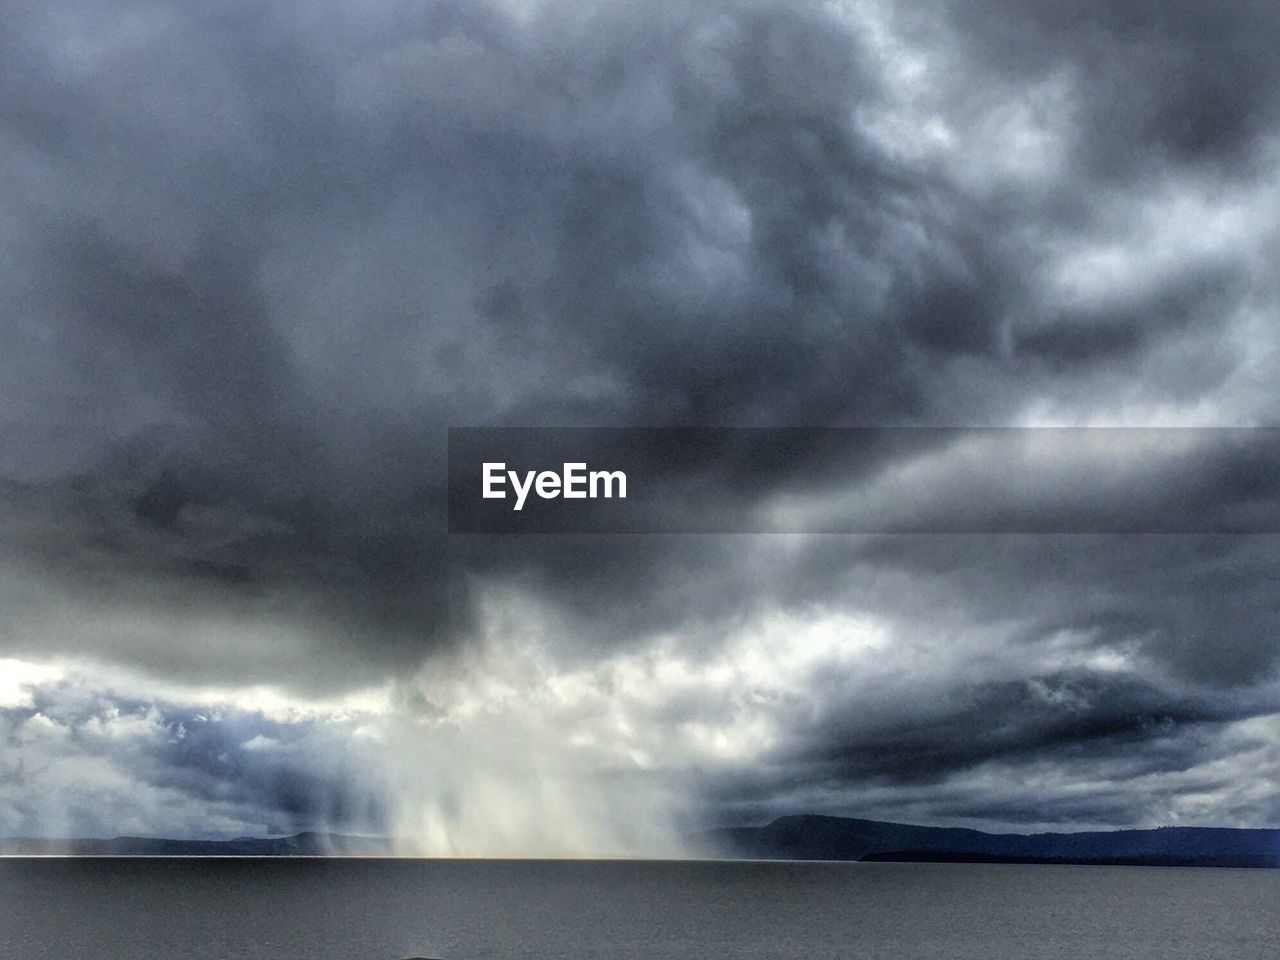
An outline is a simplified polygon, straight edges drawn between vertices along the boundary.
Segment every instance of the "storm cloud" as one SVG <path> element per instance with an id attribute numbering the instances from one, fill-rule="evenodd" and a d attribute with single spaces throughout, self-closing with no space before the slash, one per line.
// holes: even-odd
<path id="1" fill-rule="evenodd" d="M 1254 2 L 833 3 L 393 2 L 60 2 L 10 4 L 0 42 L 0 656 L 15 666 L 4 709 L 1 831 L 229 834 L 308 828 L 405 829 L 396 797 L 424 795 L 449 850 L 494 849 L 456 836 L 497 817 L 495 769 L 558 784 L 534 814 L 571 816 L 572 785 L 602 784 L 578 837 L 550 848 L 594 851 L 610 832 L 606 810 L 619 782 L 674 823 L 736 822 L 803 810 L 978 824 L 1119 825 L 1185 820 L 1274 826 L 1280 760 L 1276 533 L 1143 533 L 1144 507 L 1170 491 L 1197 518 L 1216 502 L 1274 509 L 1271 460 L 1223 454 L 1207 429 L 1174 455 L 1144 448 L 1082 509 L 1113 524 L 1040 534 L 459 537 L 446 533 L 446 431 L 449 426 L 840 427 L 1263 427 L 1277 424 L 1280 92 L 1280 15 Z M 709 455 L 697 464 L 713 491 L 736 490 L 753 506 L 885 514 L 946 488 L 951 516 L 985 508 L 1002 482 L 1026 516 L 1080 508 L 1071 463 L 1030 458 L 1016 477 L 999 463 L 929 445 L 886 452 L 870 476 L 848 472 L 840 457 L 750 466 Z M 495 832 L 511 848 L 537 850 L 555 829 L 512 815 Z M 132 718 L 127 750 L 83 733 L 93 717 Z M 57 824 L 34 821 L 38 795 L 63 811 Z M 191 718 L 220 709 L 216 737 Z"/>

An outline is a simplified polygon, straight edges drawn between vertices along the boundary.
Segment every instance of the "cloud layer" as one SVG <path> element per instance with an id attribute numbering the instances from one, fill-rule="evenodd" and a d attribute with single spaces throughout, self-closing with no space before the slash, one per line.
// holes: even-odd
<path id="1" fill-rule="evenodd" d="M 752 819 L 803 809 L 985 824 L 1138 824 L 1172 819 L 1273 825 L 1278 731 L 1275 535 L 450 538 L 444 533 L 445 428 L 451 425 L 782 426 L 916 425 L 1256 426 L 1276 424 L 1279 225 L 1280 17 L 1252 2 L 924 3 L 562 3 L 191 3 L 12 3 L 0 47 L 0 325 L 0 654 L 16 663 L 4 711 L 0 830 L 216 834 L 323 826 L 427 831 L 441 850 L 646 848 L 687 823 Z M 1205 495 L 1269 497 L 1250 470 L 1220 470 L 1198 448 L 1176 463 L 1143 456 L 1141 479 L 1105 487 L 1099 513 L 1122 514 L 1196 465 Z M 760 475 L 759 503 L 820 483 L 809 508 L 898 501 L 822 463 Z M 663 830 L 625 838 L 607 809 L 625 795 Z M 1037 503 L 1069 500 L 1069 472 L 1043 468 Z M 923 495 L 956 477 L 943 457 L 911 478 Z M 547 788 L 523 815 L 499 809 L 532 784 Z"/>

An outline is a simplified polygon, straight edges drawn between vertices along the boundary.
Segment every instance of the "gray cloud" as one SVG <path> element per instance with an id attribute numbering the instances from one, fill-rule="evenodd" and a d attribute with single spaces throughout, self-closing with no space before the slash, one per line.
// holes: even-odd
<path id="1" fill-rule="evenodd" d="M 7 836 L 190 835 L 226 838 L 248 834 L 289 834 L 310 829 L 344 828 L 351 832 L 386 833 L 389 814 L 372 787 L 374 770 L 350 749 L 350 733 L 339 724 L 273 720 L 252 711 L 198 709 L 161 701 L 138 701 L 74 679 L 40 687 L 28 704 L 0 707 L 0 740 L 4 745 L 4 760 L 0 764 L 0 802 Z"/>
<path id="2" fill-rule="evenodd" d="M 892 630 L 897 705 L 869 705 L 808 677 L 822 716 L 764 713 L 787 726 L 757 762 L 668 761 L 724 811 L 759 813 L 814 806 L 1020 821 L 1136 822 L 1154 814 L 1119 782 L 1137 766 L 1223 777 L 1214 763 L 1246 750 L 1239 728 L 1276 710 L 1275 537 L 449 539 L 443 532 L 446 425 L 1273 424 L 1276 414 L 1275 178 L 1280 20 L 1255 3 L 990 3 L 892 11 L 882 4 L 741 3 L 508 7 L 498 3 L 376 4 L 97 4 L 13 4 L 0 43 L 0 316 L 6 349 L 0 354 L 1 654 L 116 666 L 170 687 L 271 685 L 318 698 L 412 677 L 423 665 L 448 676 L 481 641 L 495 598 L 521 596 L 565 671 L 673 643 L 695 669 L 760 620 L 814 610 L 878 618 Z M 334 778 L 290 768 L 274 800 L 266 760 L 210 768 L 215 740 L 120 762 L 187 797 L 245 790 L 239 823 L 309 824 Z M 643 714 L 660 731 L 734 716 L 733 695 L 710 687 Z M 1012 788 L 1024 771 L 1050 768 L 1093 784 L 1086 798 Z M 832 465 L 771 466 L 756 494 L 809 489 Z M 912 651 L 953 635 L 946 676 L 918 678 Z M 1203 490 L 1249 494 L 1248 478 L 1206 457 Z M 1222 817 L 1275 819 L 1275 809 L 1223 796 Z M 1064 667 L 1046 637 L 1078 636 L 1079 657 Z M 1129 657 L 1121 674 L 1090 657 Z M 1129 489 L 1097 511 L 1128 510 Z M 977 774 L 1000 768 L 999 791 Z M 1200 779 L 1167 786 L 1192 795 Z"/>

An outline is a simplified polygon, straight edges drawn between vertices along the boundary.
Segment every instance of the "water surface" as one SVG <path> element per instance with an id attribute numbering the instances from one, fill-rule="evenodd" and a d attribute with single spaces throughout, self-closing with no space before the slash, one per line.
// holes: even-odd
<path id="1" fill-rule="evenodd" d="M 303 960 L 394 960 L 411 955 L 461 960 L 617 958 L 659 960 L 712 960 L 719 958 L 1022 960 L 1065 958 L 1095 960 L 1272 960 L 1280 956 L 1280 871 L 1257 870 L 883 863 L 298 860 L 0 859 L 0 957 L 28 960 Z"/>

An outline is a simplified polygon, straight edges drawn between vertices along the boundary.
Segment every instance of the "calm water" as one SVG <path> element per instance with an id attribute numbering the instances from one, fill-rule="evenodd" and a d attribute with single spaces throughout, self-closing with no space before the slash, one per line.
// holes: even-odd
<path id="1" fill-rule="evenodd" d="M 320 960 L 392 960 L 413 955 L 461 960 L 516 958 L 803 958 L 929 958 L 1001 960 L 1005 958 L 1158 958 L 1162 960 L 1272 960 L 1280 956 L 1280 871 L 982 865 L 611 862 L 177 860 L 0 860 L 0 957 L 27 960 L 264 960 L 268 958 L 316 958 Z"/>

